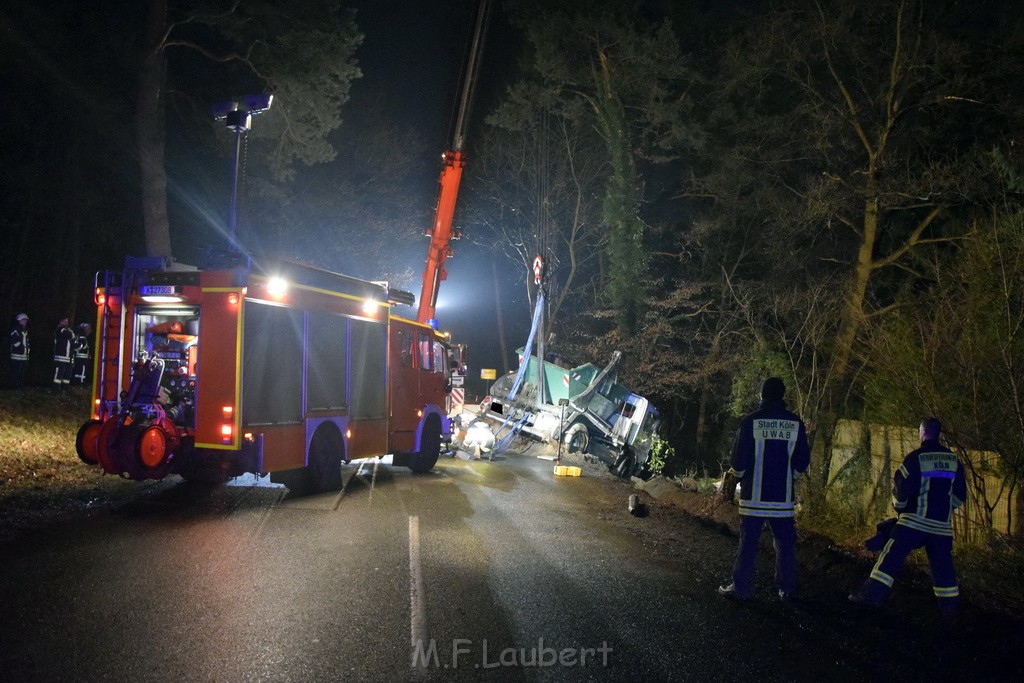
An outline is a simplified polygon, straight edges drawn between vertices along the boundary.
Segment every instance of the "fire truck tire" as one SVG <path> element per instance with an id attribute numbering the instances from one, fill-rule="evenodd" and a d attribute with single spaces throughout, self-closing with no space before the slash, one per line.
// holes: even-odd
<path id="1" fill-rule="evenodd" d="M 423 427 L 420 440 L 420 449 L 413 454 L 409 466 L 410 470 L 417 473 L 424 473 L 430 471 L 435 465 L 440 454 L 441 442 L 441 420 L 436 414 L 431 414 L 427 418 Z"/>
<path id="2" fill-rule="evenodd" d="M 590 436 L 586 425 L 579 423 L 575 423 L 564 433 L 563 440 L 563 444 L 569 453 L 579 453 L 584 454 L 588 452 Z"/>
<path id="3" fill-rule="evenodd" d="M 93 419 L 88 421 L 81 426 L 76 437 L 76 452 L 81 461 L 89 465 L 98 465 L 99 463 L 97 452 L 98 450 L 98 439 L 103 423 L 102 421 Z"/>
<path id="4" fill-rule="evenodd" d="M 310 444 L 307 469 L 312 486 L 321 491 L 339 490 L 342 485 L 341 464 L 344 458 L 344 443 L 340 431 L 333 423 L 325 422 L 316 429 Z"/>

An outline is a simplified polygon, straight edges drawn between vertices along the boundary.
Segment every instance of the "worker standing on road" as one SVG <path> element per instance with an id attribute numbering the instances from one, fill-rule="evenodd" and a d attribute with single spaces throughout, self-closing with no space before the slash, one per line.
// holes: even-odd
<path id="1" fill-rule="evenodd" d="M 30 351 L 29 335 L 27 329 L 29 319 L 26 313 L 18 313 L 15 319 L 15 323 L 11 330 L 10 337 L 10 387 L 17 390 L 24 386 L 24 379 L 29 361 Z"/>
<path id="2" fill-rule="evenodd" d="M 73 346 L 74 356 L 74 365 L 73 380 L 76 385 L 85 385 L 88 365 L 91 358 L 90 339 L 91 326 L 87 323 L 81 323 L 76 327 L 77 333 Z"/>
<path id="3" fill-rule="evenodd" d="M 62 391 L 69 385 L 72 373 L 73 349 L 75 336 L 69 325 L 69 318 L 65 317 L 60 320 L 54 334 L 54 362 L 55 366 L 54 379 L 54 390 Z"/>
<path id="4" fill-rule="evenodd" d="M 906 558 L 913 550 L 925 547 L 933 579 L 933 590 L 943 617 L 955 617 L 959 604 L 959 590 L 952 557 L 952 511 L 965 503 L 967 495 L 966 480 L 963 466 L 954 453 L 940 443 L 941 423 L 936 418 L 926 418 L 920 423 L 919 432 L 921 446 L 908 454 L 894 475 L 893 504 L 898 517 L 869 577 L 849 598 L 854 603 L 874 607 L 880 606 L 888 596 Z"/>
<path id="5" fill-rule="evenodd" d="M 785 386 L 781 378 L 769 377 L 760 384 L 760 407 L 743 418 L 734 441 L 731 466 L 740 485 L 740 543 L 733 570 L 732 582 L 719 588 L 720 595 L 746 601 L 752 597 L 756 557 L 760 536 L 765 522 L 771 526 L 776 558 L 775 579 L 780 600 L 787 601 L 793 598 L 797 586 L 794 477 L 806 470 L 811 459 L 805 426 L 798 415 L 788 410 L 784 401 Z"/>

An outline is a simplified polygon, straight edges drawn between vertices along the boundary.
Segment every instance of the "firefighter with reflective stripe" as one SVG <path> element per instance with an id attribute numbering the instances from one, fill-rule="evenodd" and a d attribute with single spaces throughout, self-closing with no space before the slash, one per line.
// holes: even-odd
<path id="1" fill-rule="evenodd" d="M 29 335 L 27 329 L 29 318 L 25 313 L 20 313 L 16 316 L 15 323 L 11 330 L 9 347 L 11 375 L 10 380 L 10 387 L 17 389 L 23 387 L 25 373 L 29 362 L 30 352 Z"/>
<path id="2" fill-rule="evenodd" d="M 761 533 L 765 524 L 771 525 L 776 558 L 775 580 L 780 600 L 787 601 L 792 598 L 797 586 L 794 478 L 809 467 L 810 453 L 805 426 L 798 415 L 788 410 L 784 401 L 785 385 L 781 379 L 772 376 L 762 382 L 760 390 L 761 403 L 759 409 L 743 418 L 734 441 L 731 466 L 740 485 L 740 540 L 731 583 L 720 587 L 719 594 L 743 600 L 752 598 L 756 555 Z"/>
<path id="3" fill-rule="evenodd" d="M 936 418 L 925 418 L 919 428 L 921 446 L 908 454 L 894 476 L 892 504 L 898 516 L 868 578 L 857 591 L 849 596 L 853 602 L 874 607 L 880 606 L 888 596 L 906 558 L 912 551 L 923 547 L 927 552 L 933 580 L 933 591 L 942 614 L 950 618 L 956 614 L 959 604 L 959 590 L 952 557 L 953 528 L 952 519 L 953 511 L 965 503 L 967 495 L 966 479 L 963 466 L 954 453 L 940 443 L 941 424 Z"/>
<path id="4" fill-rule="evenodd" d="M 77 334 L 73 343 L 74 363 L 73 380 L 75 384 L 81 385 L 85 384 L 88 366 L 91 358 L 90 341 L 91 326 L 87 323 L 81 323 L 76 328 Z"/>
<path id="5" fill-rule="evenodd" d="M 54 333 L 54 362 L 55 366 L 54 377 L 54 389 L 63 390 L 70 382 L 72 373 L 73 351 L 75 336 L 69 325 L 69 318 L 65 317 L 61 320 Z"/>

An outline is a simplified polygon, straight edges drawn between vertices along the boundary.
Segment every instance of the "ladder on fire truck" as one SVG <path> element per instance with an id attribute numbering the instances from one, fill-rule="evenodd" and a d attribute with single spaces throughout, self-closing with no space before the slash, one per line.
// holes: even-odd
<path id="1" fill-rule="evenodd" d="M 96 380 L 98 388 L 97 395 L 102 397 L 119 396 L 124 369 L 122 353 L 111 354 L 109 349 L 112 341 L 120 352 L 121 334 L 125 324 L 124 290 L 125 272 L 101 271 L 96 273 L 94 284 L 94 291 L 97 297 L 103 297 L 97 303 L 102 305 L 99 324 L 99 340 L 97 346 L 97 373 Z M 93 408 L 101 420 L 119 409 L 114 406 L 100 405 Z M 118 301 L 117 311 L 113 309 L 112 301 Z"/>
<path id="2" fill-rule="evenodd" d="M 98 330 L 99 338 L 96 351 L 97 357 L 97 375 L 98 397 L 117 397 L 116 401 L 110 400 L 107 404 L 93 407 L 100 419 L 120 411 L 125 373 L 129 370 L 125 362 L 122 335 L 126 320 L 125 298 L 135 284 L 141 270 L 162 268 L 167 264 L 162 257 L 128 257 L 123 271 L 101 271 L 96 273 L 94 280 L 94 292 L 97 297 L 102 296 L 104 300 L 95 302 L 102 305 Z M 114 348 L 117 353 L 111 353 Z"/>

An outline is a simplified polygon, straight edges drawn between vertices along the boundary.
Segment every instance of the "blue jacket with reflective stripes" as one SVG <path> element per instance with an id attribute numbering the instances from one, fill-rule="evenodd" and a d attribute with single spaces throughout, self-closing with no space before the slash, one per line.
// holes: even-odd
<path id="1" fill-rule="evenodd" d="M 810 461 L 810 452 L 805 427 L 799 416 L 787 409 L 784 400 L 762 401 L 759 409 L 743 418 L 734 441 L 731 466 L 740 482 L 740 515 L 766 517 L 793 517 L 795 513 L 793 481 L 796 474 L 806 471 Z"/>
<path id="2" fill-rule="evenodd" d="M 898 525 L 905 526 L 929 533 L 952 537 L 952 512 L 966 501 L 967 491 L 964 469 L 954 453 L 940 444 L 938 440 L 925 440 L 920 447 L 908 454 L 894 475 L 893 506 L 898 513 Z"/>
<path id="3" fill-rule="evenodd" d="M 11 360 L 20 361 L 28 361 L 30 352 L 29 340 L 27 331 L 19 328 L 11 329 L 10 340 L 10 356 Z"/>

